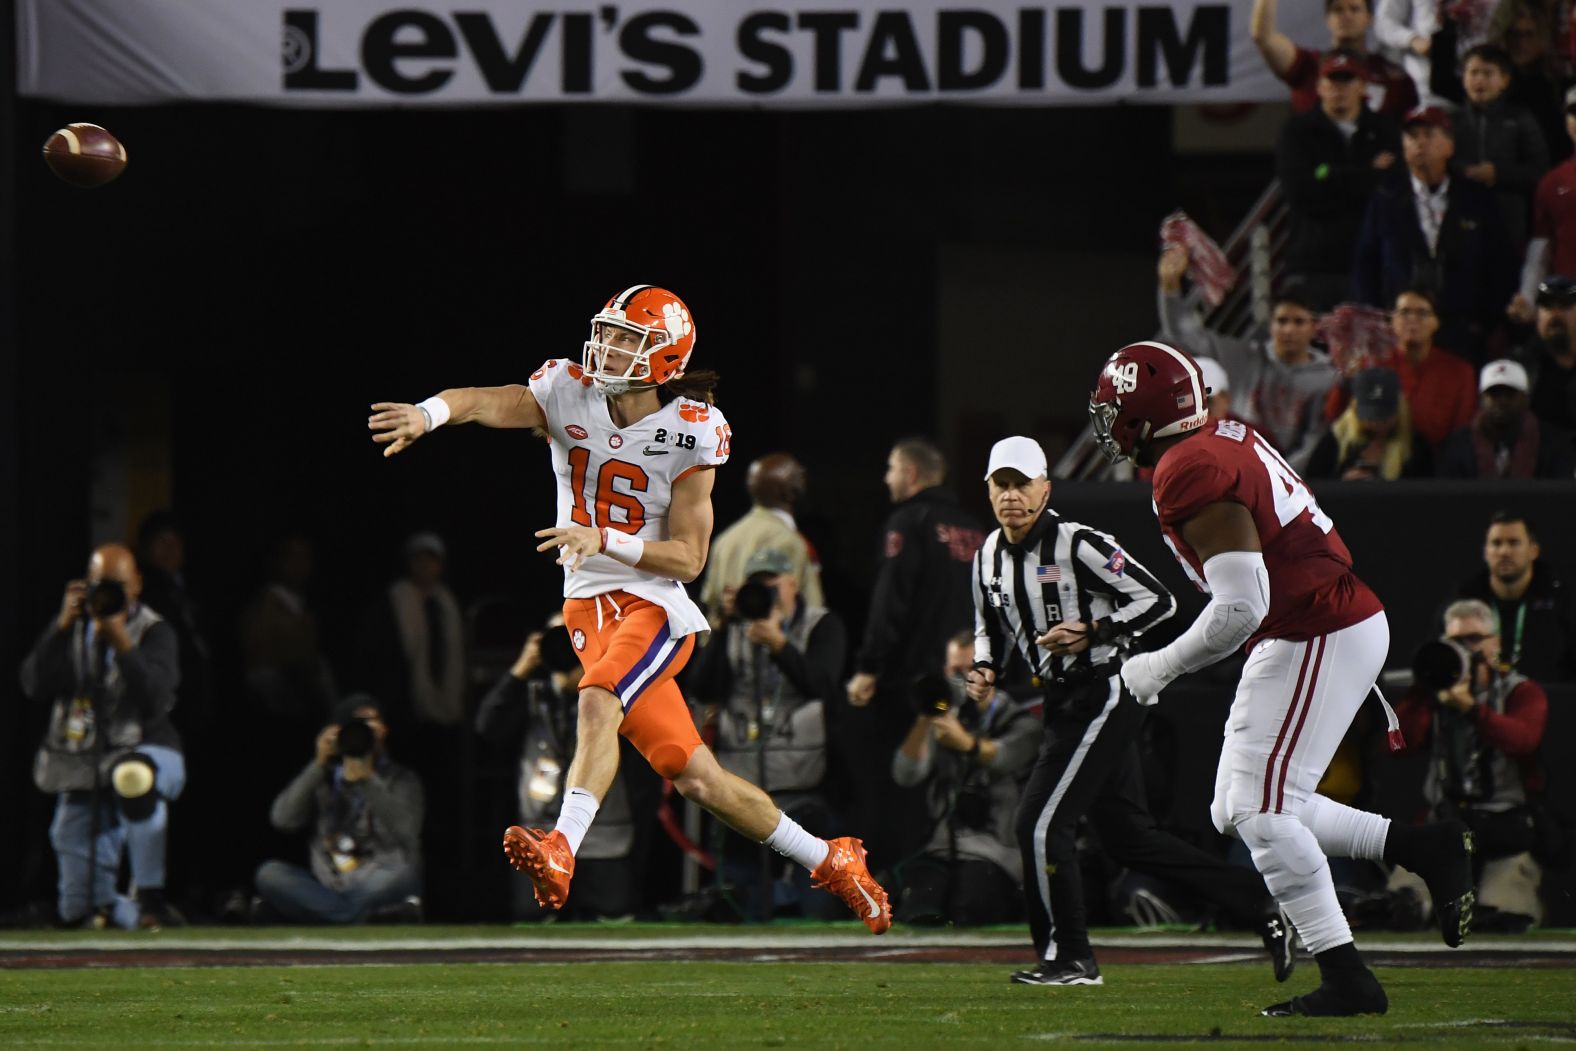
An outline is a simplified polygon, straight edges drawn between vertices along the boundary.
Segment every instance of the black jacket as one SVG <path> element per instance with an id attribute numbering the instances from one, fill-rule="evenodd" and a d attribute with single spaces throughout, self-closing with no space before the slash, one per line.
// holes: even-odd
<path id="1" fill-rule="evenodd" d="M 1459 589 L 1459 597 L 1480 599 L 1496 610 L 1500 623 L 1503 661 L 1513 661 L 1515 669 L 1540 684 L 1576 681 L 1576 604 L 1568 587 L 1542 560 L 1534 561 L 1532 582 L 1520 601 L 1501 601 L 1493 593 L 1486 568 L 1464 582 Z M 1517 622 L 1522 623 L 1518 654 Z"/>
<path id="2" fill-rule="evenodd" d="M 1494 193 L 1500 204 L 1513 246 L 1525 245 L 1530 217 L 1531 199 L 1538 182 L 1549 167 L 1549 155 L 1542 131 L 1531 114 L 1501 98 L 1482 108 L 1469 104 L 1458 110 L 1455 116 L 1455 150 L 1452 168 L 1460 169 L 1486 161 L 1495 166 Z"/>
<path id="3" fill-rule="evenodd" d="M 985 535 L 976 518 L 959 508 L 953 495 L 939 487 L 931 487 L 900 503 L 885 523 L 881 562 L 871 601 L 863 643 L 856 657 L 856 670 L 877 675 L 885 689 L 905 689 L 915 674 L 940 669 L 947 640 L 971 626 L 970 563 Z"/>
<path id="4" fill-rule="evenodd" d="M 1382 152 L 1392 152 L 1400 164 L 1400 134 L 1392 120 L 1364 108 L 1358 118 L 1356 131 L 1349 142 L 1321 107 L 1293 117 L 1283 126 L 1277 148 L 1277 172 L 1290 211 L 1291 229 L 1285 262 L 1290 273 L 1348 274 L 1367 202 L 1382 174 L 1373 167 L 1373 159 Z"/>

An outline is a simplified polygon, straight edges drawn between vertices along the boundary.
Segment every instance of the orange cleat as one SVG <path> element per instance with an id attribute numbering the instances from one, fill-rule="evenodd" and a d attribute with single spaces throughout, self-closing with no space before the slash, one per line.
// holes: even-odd
<path id="1" fill-rule="evenodd" d="M 871 875 L 865 861 L 867 853 L 858 838 L 842 837 L 828 841 L 830 850 L 826 859 L 811 873 L 814 887 L 825 889 L 841 898 L 861 919 L 873 934 L 882 934 L 891 927 L 891 913 L 887 893 Z"/>
<path id="2" fill-rule="evenodd" d="M 557 830 L 548 833 L 536 828 L 526 829 L 511 825 L 505 832 L 503 846 L 508 861 L 514 869 L 530 876 L 536 901 L 544 908 L 559 909 L 566 903 L 574 867 L 574 857 L 564 836 Z"/>

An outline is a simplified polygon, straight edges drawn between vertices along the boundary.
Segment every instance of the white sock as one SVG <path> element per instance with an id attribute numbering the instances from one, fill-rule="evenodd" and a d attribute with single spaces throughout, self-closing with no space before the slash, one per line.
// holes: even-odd
<path id="1" fill-rule="evenodd" d="M 775 829 L 765 840 L 765 844 L 781 854 L 813 871 L 825 860 L 829 853 L 829 845 L 823 840 L 810 834 L 783 812 Z"/>
<path id="2" fill-rule="evenodd" d="M 594 795 L 584 789 L 576 787 L 566 792 L 555 828 L 565 836 L 572 854 L 577 854 L 583 840 L 599 809 L 599 805 Z"/>
<path id="3" fill-rule="evenodd" d="M 1314 954 L 1353 941 L 1349 925 L 1341 909 L 1327 870 L 1322 879 L 1308 892 L 1296 899 L 1280 901 L 1281 905 L 1309 953 Z"/>
<path id="4" fill-rule="evenodd" d="M 1322 852 L 1327 856 L 1347 857 L 1377 861 L 1383 861 L 1383 852 L 1390 826 L 1390 819 L 1341 804 L 1320 795 L 1312 795 L 1301 811 L 1300 820 L 1314 835 Z"/>

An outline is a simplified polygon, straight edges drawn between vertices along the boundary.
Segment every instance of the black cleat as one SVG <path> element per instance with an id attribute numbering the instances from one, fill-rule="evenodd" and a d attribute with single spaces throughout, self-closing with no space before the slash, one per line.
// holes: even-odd
<path id="1" fill-rule="evenodd" d="M 1333 1017 L 1386 1013 L 1389 1004 L 1385 992 L 1371 972 L 1363 972 L 1362 981 L 1339 987 L 1323 984 L 1309 994 L 1295 997 L 1288 1001 L 1271 1005 L 1260 1012 L 1263 1017 L 1292 1017 L 1296 1016 Z"/>
<path id="2" fill-rule="evenodd" d="M 1459 947 L 1466 939 L 1471 929 L 1475 899 L 1473 883 L 1473 864 L 1474 842 L 1472 832 L 1460 821 L 1452 820 L 1439 823 L 1429 828 L 1431 846 L 1426 856 L 1418 859 L 1417 874 L 1423 878 L 1433 899 L 1434 912 L 1444 943 L 1451 948 Z"/>
<path id="3" fill-rule="evenodd" d="M 1260 930 L 1264 946 L 1271 959 L 1276 982 L 1285 982 L 1293 972 L 1295 965 L 1294 949 L 1295 931 L 1284 911 L 1278 907 L 1261 923 Z"/>
<path id="4" fill-rule="evenodd" d="M 1041 961 L 1034 969 L 1014 972 L 1011 978 L 1012 983 L 1047 986 L 1103 985 L 1103 980 L 1094 959 L 1080 959 L 1063 961 Z"/>

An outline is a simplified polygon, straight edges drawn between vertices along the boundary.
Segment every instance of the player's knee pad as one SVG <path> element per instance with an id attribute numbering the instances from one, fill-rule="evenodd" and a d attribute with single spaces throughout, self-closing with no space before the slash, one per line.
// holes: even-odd
<path id="1" fill-rule="evenodd" d="M 156 787 L 157 764 L 149 756 L 134 752 L 121 757 L 111 769 L 110 780 L 119 809 L 125 818 L 132 821 L 144 821 L 153 815 L 161 798 Z"/>
<path id="2" fill-rule="evenodd" d="M 1295 817 L 1288 814 L 1258 813 L 1235 821 L 1236 833 L 1250 850 L 1254 862 L 1271 894 L 1279 900 L 1300 897 L 1328 864 L 1313 834 Z"/>

